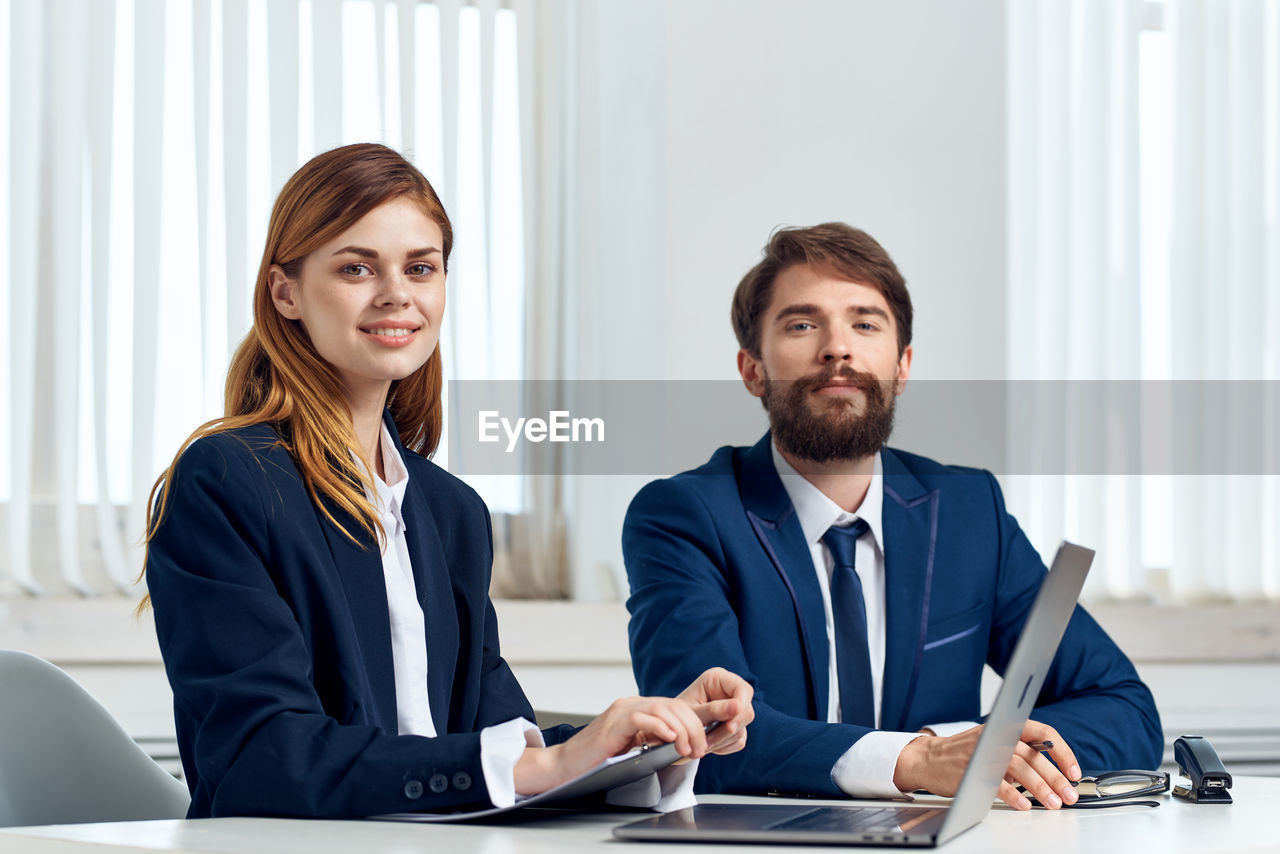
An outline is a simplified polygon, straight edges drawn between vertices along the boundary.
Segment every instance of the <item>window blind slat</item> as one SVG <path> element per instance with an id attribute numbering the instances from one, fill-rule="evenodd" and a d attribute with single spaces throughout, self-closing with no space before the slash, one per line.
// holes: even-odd
<path id="1" fill-rule="evenodd" d="M 416 0 L 397 0 L 397 27 L 399 71 L 399 106 L 402 147 L 407 156 L 423 169 L 424 162 L 417 147 L 421 143 L 416 138 L 416 124 L 417 120 L 416 99 L 417 59 L 422 52 L 417 31 Z"/>
<path id="2" fill-rule="evenodd" d="M 88 11 L 82 0 L 56 0 L 51 6 L 64 43 L 72 47 L 48 63 L 52 100 L 58 107 L 51 115 L 51 152 L 57 165 L 51 176 L 51 212 L 58 225 L 57 249 L 52 252 L 53 329 L 67 331 L 50 350 L 53 361 L 53 423 L 42 430 L 54 443 L 56 545 L 58 564 L 63 580 L 80 595 L 93 596 L 95 592 L 85 578 L 78 555 L 79 379 L 81 337 L 81 291 L 83 268 L 85 98 L 80 83 L 85 77 L 86 18 Z"/>
<path id="3" fill-rule="evenodd" d="M 34 442 L 36 323 L 17 322 L 18 318 L 36 318 L 39 271 L 29 254 L 10 251 L 8 260 L 10 315 L 9 343 L 10 353 L 10 442 L 12 487 L 8 509 L 8 561 L 15 583 L 33 595 L 44 595 L 45 589 L 34 577 L 31 557 L 32 487 L 32 465 Z M 42 67 L 45 6 L 23 2 L 10 3 L 11 33 L 23 35 L 10 41 L 10 115 L 23 117 L 21 121 L 10 121 L 10 248 L 38 246 L 38 226 L 45 206 L 39 194 L 45 75 L 30 72 Z"/>
<path id="4" fill-rule="evenodd" d="M 298 4 L 291 2 L 275 2 L 267 4 L 268 24 L 268 70 L 271 158 L 271 197 L 275 196 L 298 166 L 299 51 L 298 37 L 299 19 Z"/>
<path id="5" fill-rule="evenodd" d="M 134 133 L 133 184 L 134 230 L 133 263 L 133 377 L 131 474 L 132 491 L 128 531 L 131 540 L 141 535 L 145 526 L 145 500 L 155 476 L 154 465 L 155 414 L 157 401 L 157 357 L 156 334 L 161 275 L 157 261 L 161 241 L 164 90 L 165 3 L 161 0 L 135 0 Z"/>
<path id="6" fill-rule="evenodd" d="M 458 90 L 460 78 L 460 65 L 458 43 L 460 34 L 461 0 L 438 0 L 437 5 L 439 12 L 441 90 L 443 138 L 443 188 L 437 186 L 446 210 L 454 210 L 457 201 L 458 173 L 457 141 L 458 131 Z"/>
<path id="7" fill-rule="evenodd" d="M 497 0 L 477 0 L 476 4 L 480 19 L 480 67 L 482 162 L 482 197 L 484 216 L 484 244 L 493 252 L 492 201 L 492 192 L 494 105 L 495 19 L 498 8 Z M 491 273 L 487 289 L 491 310 L 494 286 Z M 491 262 L 487 267 L 492 272 L 493 266 Z"/>
<path id="8" fill-rule="evenodd" d="M 79 81 L 85 92 L 94 92 L 87 105 L 87 140 L 91 205 L 90 216 L 90 260 L 92 327 L 94 425 L 93 448 L 98 491 L 95 506 L 95 519 L 104 566 L 110 579 L 120 591 L 131 590 L 136 570 L 131 571 L 126 561 L 118 517 L 111 501 L 109 461 L 114 456 L 107 444 L 108 410 L 111 404 L 107 397 L 110 344 L 109 304 L 111 299 L 110 278 L 110 259 L 113 139 L 113 113 L 116 0 L 88 3 L 88 31 L 91 35 L 86 46 L 85 76 Z"/>
<path id="9" fill-rule="evenodd" d="M 524 266 L 527 294 L 537 274 L 539 240 L 537 236 L 538 224 L 539 185 L 536 136 L 538 129 L 536 117 L 540 116 L 537 94 L 540 90 L 535 52 L 537 21 L 534 0 L 515 0 L 513 7 L 516 16 L 518 109 L 519 115 L 524 243 Z M 530 352 L 533 338 L 528 328 L 531 324 L 526 319 L 526 364 L 535 365 Z M 528 300 L 527 304 L 534 305 L 534 300 Z M 538 377 L 536 370 L 531 376 Z M 533 310 L 526 313 L 531 317 Z"/>
<path id="10" fill-rule="evenodd" d="M 247 127 L 248 81 L 246 57 L 248 49 L 248 12 L 246 0 L 223 0 L 221 26 L 222 132 L 224 203 L 226 254 L 226 280 L 225 291 L 227 352 L 231 354 L 250 325 L 249 302 L 245 298 L 246 277 L 252 275 L 249 258 L 247 224 L 249 220 L 247 180 L 248 168 L 248 131 Z"/>
<path id="11" fill-rule="evenodd" d="M 374 19 L 374 44 L 376 75 L 376 96 L 378 108 L 380 138 L 387 140 L 389 127 L 388 114 L 387 81 L 387 4 L 391 0 L 371 0 Z"/>
<path id="12" fill-rule="evenodd" d="M 210 201 L 210 155 L 212 100 L 213 25 L 212 0 L 194 0 L 192 12 L 192 101 L 193 111 L 197 261 L 195 280 L 199 289 L 203 378 L 208 386 L 208 378 L 215 373 L 212 367 L 226 362 L 225 331 L 217 322 L 220 313 L 215 310 L 218 291 L 213 285 L 210 269 L 209 233 L 211 220 Z M 209 402 L 213 411 L 218 411 L 221 395 L 206 386 L 205 400 Z"/>
<path id="13" fill-rule="evenodd" d="M 343 144 L 343 115 L 342 0 L 312 0 L 313 44 L 313 62 L 315 141 L 316 152 L 322 152 Z"/>

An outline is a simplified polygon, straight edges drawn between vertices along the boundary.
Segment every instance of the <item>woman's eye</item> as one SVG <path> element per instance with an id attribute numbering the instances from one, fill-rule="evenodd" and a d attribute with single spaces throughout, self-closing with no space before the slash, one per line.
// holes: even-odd
<path id="1" fill-rule="evenodd" d="M 408 268 L 407 273 L 412 276 L 418 277 L 427 276 L 434 272 L 434 267 L 431 265 L 423 263 L 425 264 L 415 264 Z"/>
<path id="2" fill-rule="evenodd" d="M 363 264 L 352 264 L 344 266 L 344 267 L 339 271 L 345 275 L 358 276 L 366 274 L 368 270 L 367 266 Z"/>

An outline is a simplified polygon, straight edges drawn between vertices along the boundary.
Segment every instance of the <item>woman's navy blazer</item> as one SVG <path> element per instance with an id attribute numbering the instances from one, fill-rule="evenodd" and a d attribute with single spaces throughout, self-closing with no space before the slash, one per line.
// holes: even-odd
<path id="1" fill-rule="evenodd" d="M 492 556 L 491 526 L 486 506 L 473 490 L 420 455 L 404 449 L 388 414 L 384 416 L 410 475 L 402 510 L 417 593 L 425 615 L 430 709 L 439 737 L 398 736 L 388 607 L 380 551 L 354 520 L 330 504 L 331 513 L 363 543 L 357 546 L 328 521 L 307 492 L 297 468 L 271 425 L 259 425 L 203 437 L 184 452 L 172 476 L 167 513 L 148 550 L 146 569 L 161 650 L 173 694 L 178 743 L 192 798 L 189 817 L 234 815 L 359 816 L 411 810 L 460 808 L 490 803 L 480 762 L 480 729 L 522 716 L 533 720 L 532 709 L 500 652 L 495 614 L 488 596 Z M 546 734 L 550 743 L 565 736 L 560 730 Z"/>

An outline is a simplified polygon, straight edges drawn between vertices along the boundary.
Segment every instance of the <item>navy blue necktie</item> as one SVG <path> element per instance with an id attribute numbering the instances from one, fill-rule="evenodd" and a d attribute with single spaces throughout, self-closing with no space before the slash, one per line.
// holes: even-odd
<path id="1" fill-rule="evenodd" d="M 843 722 L 875 728 L 873 686 L 868 645 L 866 612 L 861 582 L 855 570 L 856 541 L 870 529 L 865 520 L 859 519 L 847 527 L 831 526 L 822 538 L 832 554 L 834 565 L 830 589 L 836 642 L 838 681 Z"/>

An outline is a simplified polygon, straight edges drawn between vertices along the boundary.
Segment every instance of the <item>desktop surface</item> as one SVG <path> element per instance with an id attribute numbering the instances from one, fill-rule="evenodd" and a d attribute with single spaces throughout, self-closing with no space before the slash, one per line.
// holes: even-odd
<path id="1" fill-rule="evenodd" d="M 777 850 L 775 846 L 675 844 L 622 843 L 611 838 L 614 826 L 643 816 L 635 813 L 547 814 L 527 821 L 486 824 L 422 824 L 376 821 L 332 821 L 238 818 L 0 828 L 0 854 L 57 854 L 177 851 L 234 854 L 336 854 L 359 850 L 364 854 L 397 854 L 417 850 L 475 851 L 496 854 L 538 854 L 568 851 L 648 852 L 653 851 L 707 854 L 714 849 L 743 852 Z M 1164 795 L 1158 808 L 1131 806 L 1113 809 L 1016 812 L 998 803 L 981 823 L 938 849 L 947 852 L 1035 852 L 1039 854 L 1092 851 L 1226 852 L 1280 851 L 1280 826 L 1274 819 L 1280 799 L 1280 778 L 1236 777 L 1231 792 L 1236 802 L 1230 805 L 1193 804 Z M 780 803 L 783 799 L 704 795 L 700 803 Z M 851 801 L 789 801 L 812 805 Z M 945 802 L 934 798 L 918 798 L 921 803 Z M 837 850 L 806 846 L 807 851 Z"/>

